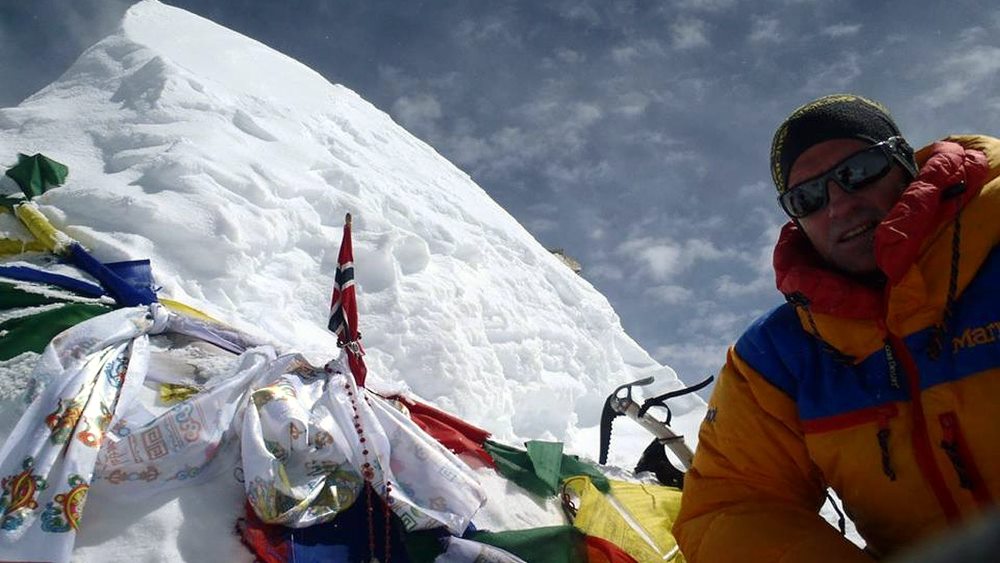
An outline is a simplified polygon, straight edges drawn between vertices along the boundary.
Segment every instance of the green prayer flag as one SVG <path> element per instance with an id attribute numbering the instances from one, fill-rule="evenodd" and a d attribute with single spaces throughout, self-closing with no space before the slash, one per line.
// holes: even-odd
<path id="1" fill-rule="evenodd" d="M 477 531 L 466 534 L 466 538 L 496 547 L 507 551 L 526 561 L 533 563 L 578 563 L 588 561 L 584 534 L 572 526 L 551 526 L 524 530 L 496 532 Z"/>
<path id="2" fill-rule="evenodd" d="M 16 205 L 24 202 L 25 200 L 19 196 L 16 198 L 5 196 L 0 196 L 0 206 L 12 211 Z"/>
<path id="3" fill-rule="evenodd" d="M 18 288 L 13 284 L 5 282 L 0 282 L 0 310 L 6 310 L 18 308 L 30 307 L 61 302 L 62 300 L 53 297 L 26 291 Z"/>
<path id="4" fill-rule="evenodd" d="M 559 442 L 530 441 L 525 443 L 527 450 L 527 455 L 533 466 L 535 475 L 554 493 L 559 488 L 563 454 L 563 444 Z"/>
<path id="5" fill-rule="evenodd" d="M 601 492 L 606 493 L 611 489 L 607 479 L 594 465 L 581 461 L 575 456 L 562 454 L 562 444 L 549 442 L 527 442 L 528 451 L 522 450 L 486 439 L 483 446 L 495 462 L 497 470 L 505 477 L 537 496 L 546 497 L 554 495 L 558 492 L 561 481 L 567 478 L 579 475 L 587 475 Z M 558 478 L 553 480 L 552 473 L 558 466 Z M 555 447 L 558 446 L 558 455 Z"/>
<path id="6" fill-rule="evenodd" d="M 610 490 L 610 484 L 607 478 L 594 464 L 585 462 L 581 460 L 576 456 L 570 456 L 564 455 L 561 468 L 561 480 L 580 475 L 585 475 L 589 477 L 596 488 L 606 495 Z"/>
<path id="7" fill-rule="evenodd" d="M 28 199 L 40 195 L 52 187 L 63 184 L 68 173 L 68 167 L 39 153 L 29 156 L 19 153 L 17 164 L 6 171 L 6 175 L 14 180 Z"/>
<path id="8" fill-rule="evenodd" d="M 9 359 L 28 351 L 40 353 L 57 334 L 81 322 L 111 311 L 110 307 L 79 303 L 71 303 L 58 308 L 46 310 L 32 315 L 10 319 L 0 323 L 0 361 Z"/>
<path id="9" fill-rule="evenodd" d="M 403 534 L 403 541 L 406 548 L 407 555 L 412 563 L 432 563 L 445 551 L 440 538 L 441 532 L 437 530 L 415 530 Z"/>

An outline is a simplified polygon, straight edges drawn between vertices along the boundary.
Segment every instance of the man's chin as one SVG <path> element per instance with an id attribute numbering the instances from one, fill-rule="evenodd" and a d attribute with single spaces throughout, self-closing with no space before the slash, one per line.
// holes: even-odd
<path id="1" fill-rule="evenodd" d="M 853 253 L 848 256 L 826 256 L 827 262 L 831 264 L 837 270 L 849 276 L 865 277 L 870 276 L 879 272 L 876 261 L 872 252 L 869 256 L 853 254 Z"/>

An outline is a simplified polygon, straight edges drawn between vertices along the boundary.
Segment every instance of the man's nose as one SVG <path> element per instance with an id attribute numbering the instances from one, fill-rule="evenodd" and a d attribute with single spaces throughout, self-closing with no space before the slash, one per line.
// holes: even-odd
<path id="1" fill-rule="evenodd" d="M 828 202 L 825 210 L 829 217 L 836 217 L 851 211 L 859 201 L 855 193 L 845 191 L 837 182 L 830 180 L 827 185 L 828 195 Z"/>

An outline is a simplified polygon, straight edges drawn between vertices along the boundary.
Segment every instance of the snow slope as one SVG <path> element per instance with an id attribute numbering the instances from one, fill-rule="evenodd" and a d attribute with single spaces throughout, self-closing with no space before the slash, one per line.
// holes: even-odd
<path id="1" fill-rule="evenodd" d="M 70 166 L 68 184 L 35 199 L 50 220 L 105 261 L 150 258 L 161 294 L 187 303 L 321 363 L 336 354 L 335 340 L 325 329 L 329 296 L 345 212 L 353 213 L 359 304 L 371 388 L 402 390 L 492 431 L 497 438 L 513 443 L 532 438 L 566 440 L 569 451 L 596 457 L 598 420 L 605 396 L 621 383 L 654 374 L 658 382 L 647 390 L 656 394 L 683 386 L 669 367 L 659 365 L 626 334 L 607 300 L 546 250 L 464 173 L 351 91 L 259 43 L 182 10 L 146 0 L 130 8 L 117 32 L 87 50 L 63 76 L 15 108 L 0 109 L 0 164 L 13 165 L 17 153 L 43 153 Z M 229 531 L 242 500 L 241 486 L 225 473 L 211 483 L 125 508 L 92 491 L 76 555 L 85 560 L 234 560 L 247 557 Z M 479 521 L 508 529 L 548 523 L 545 508 L 530 500 L 489 507 Z M 611 459 L 631 468 L 648 436 L 621 421 Z M 693 438 L 703 409 L 701 399 L 691 396 L 673 402 L 677 429 Z M 0 215 L 0 235 L 28 237 L 10 215 Z M 485 480 L 492 495 L 517 498 L 509 483 Z M 17 190 L 4 178 L 0 191 Z"/>
<path id="2" fill-rule="evenodd" d="M 353 213 L 361 325 L 374 385 L 401 386 L 504 437 L 570 438 L 576 428 L 596 424 L 605 395 L 618 383 L 653 374 L 663 390 L 679 386 L 671 369 L 659 365 L 626 334 L 606 299 L 552 256 L 463 172 L 348 89 L 330 83 L 303 65 L 256 42 L 189 13 L 151 0 L 136 5 L 125 15 L 120 31 L 90 48 L 62 77 L 15 108 L 0 110 L 0 160 L 13 164 L 17 152 L 42 152 L 70 166 L 68 185 L 39 198 L 47 217 L 106 261 L 150 257 L 163 294 L 201 306 L 236 324 L 255 326 L 278 342 L 323 361 L 336 351 L 333 338 L 325 329 L 328 300 L 344 214 Z M 697 399 L 678 404 L 681 413 L 697 406 Z"/>

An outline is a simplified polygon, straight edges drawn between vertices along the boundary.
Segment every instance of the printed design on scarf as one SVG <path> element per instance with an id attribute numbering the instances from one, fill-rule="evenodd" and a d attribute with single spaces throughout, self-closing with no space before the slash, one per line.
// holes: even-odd
<path id="1" fill-rule="evenodd" d="M 195 406 L 189 402 L 183 403 L 174 408 L 174 421 L 176 425 L 176 431 L 183 440 L 188 443 L 198 442 L 201 437 L 201 432 L 204 426 L 200 420 L 199 413 L 195 413 Z"/>
<path id="2" fill-rule="evenodd" d="M 182 481 L 196 477 L 199 475 L 210 460 L 209 460 L 200 466 L 195 466 L 187 465 L 182 469 L 178 470 L 173 476 L 167 478 L 166 481 Z"/>
<path id="3" fill-rule="evenodd" d="M 82 387 L 76 397 L 68 400 L 64 398 L 59 399 L 55 411 L 46 416 L 45 423 L 50 430 L 49 440 L 54 444 L 65 444 L 70 438 L 83 413 L 86 400 Z"/>
<path id="4" fill-rule="evenodd" d="M 251 398 L 255 406 L 258 410 L 267 404 L 273 401 L 287 401 L 292 402 L 297 400 L 297 395 L 293 386 L 286 381 L 280 381 L 272 385 L 260 388 L 252 393 Z"/>
<path id="5" fill-rule="evenodd" d="M 112 418 L 113 414 L 108 406 L 102 401 L 100 405 L 101 414 L 92 422 L 86 418 L 83 418 L 82 423 L 83 429 L 76 434 L 77 439 L 88 447 L 99 447 L 103 439 L 105 432 Z M 96 429 L 96 433 L 91 431 L 92 427 Z"/>
<path id="6" fill-rule="evenodd" d="M 38 508 L 38 503 L 36 498 L 39 492 L 47 487 L 45 479 L 33 473 L 34 467 L 34 459 L 29 456 L 22 461 L 22 471 L 16 474 L 5 477 L 0 483 L 3 492 L 0 496 L 0 510 L 3 514 L 0 528 L 7 530 L 15 530 L 23 524 L 25 515 Z"/>
<path id="7" fill-rule="evenodd" d="M 417 529 L 422 519 L 418 510 L 413 507 L 407 507 L 400 512 L 399 509 L 393 510 L 399 518 L 405 531 L 410 532 Z"/>
<path id="8" fill-rule="evenodd" d="M 331 475 L 337 473 L 343 465 L 333 461 L 327 460 L 309 460 L 305 462 L 304 467 L 306 471 L 306 475 L 312 477 L 317 477 L 325 475 Z M 356 478 L 358 476 L 351 474 Z M 358 478 L 358 482 L 360 483 L 360 479 Z"/>
<path id="9" fill-rule="evenodd" d="M 324 487 L 326 493 L 332 493 L 333 501 L 326 504 L 327 507 L 335 509 L 339 511 L 350 505 L 355 501 L 362 486 L 362 478 L 346 464 L 342 465 L 338 464 L 333 471 L 327 471 L 325 481 L 326 486 Z"/>
<path id="10" fill-rule="evenodd" d="M 296 421 L 290 421 L 289 424 L 289 436 L 293 443 L 296 441 L 305 433 L 305 429 Z"/>
<path id="11" fill-rule="evenodd" d="M 260 477 L 255 477 L 246 489 L 246 493 L 248 500 L 259 517 L 266 522 L 277 522 L 282 514 L 295 506 L 294 500 L 281 494 L 271 482 L 266 481 Z"/>
<path id="12" fill-rule="evenodd" d="M 305 464 L 308 475 L 322 478 L 315 481 L 310 489 L 320 491 L 313 499 L 311 493 L 302 498 L 286 494 L 272 482 L 258 476 L 246 487 L 248 500 L 260 518 L 267 522 L 285 522 L 292 513 L 299 519 L 305 518 L 323 520 L 342 511 L 353 504 L 357 499 L 363 482 L 361 477 L 347 464 L 338 464 L 327 461 L 310 461 Z"/>
<path id="13" fill-rule="evenodd" d="M 446 499 L 442 497 L 434 497 L 429 500 L 429 504 L 430 508 L 437 511 L 444 512 L 449 509 Z"/>
<path id="14" fill-rule="evenodd" d="M 89 485 L 84 478 L 74 473 L 68 479 L 69 490 L 55 495 L 53 501 L 48 503 L 41 516 L 41 529 L 46 532 L 61 533 L 78 530 L 82 516 L 87 494 L 89 490 Z"/>
<path id="15" fill-rule="evenodd" d="M 108 382 L 114 389 L 120 389 L 123 383 L 128 370 L 129 362 L 129 356 L 126 354 L 121 354 L 116 356 L 113 360 L 104 365 L 103 372 Z"/>
<path id="16" fill-rule="evenodd" d="M 346 465 L 337 465 L 335 470 L 327 474 L 325 479 L 320 483 L 320 492 L 316 499 L 308 506 L 305 514 L 307 518 L 313 518 L 317 520 L 323 520 L 344 510 L 355 502 L 361 489 L 362 481 L 360 477 Z"/>
<path id="17" fill-rule="evenodd" d="M 317 449 L 322 449 L 334 442 L 333 436 L 330 433 L 323 430 L 318 430 L 313 434 L 312 438 L 312 442 L 313 446 Z"/>
<path id="18" fill-rule="evenodd" d="M 101 477 L 112 484 L 121 484 L 127 482 L 138 481 L 153 482 L 159 477 L 160 473 L 156 466 L 149 464 L 146 468 L 140 471 L 127 472 L 121 469 L 114 469 Z"/>
<path id="19" fill-rule="evenodd" d="M 154 482 L 164 473 L 153 463 L 182 451 L 190 445 L 200 442 L 204 437 L 206 417 L 197 403 L 187 402 L 176 405 L 154 422 L 142 427 L 134 428 L 118 423 L 113 431 L 120 439 L 116 441 L 106 441 L 101 447 L 96 466 L 96 478 L 116 484 L 138 481 Z M 200 473 L 201 467 L 187 466 L 166 480 L 184 480 Z M 122 470 L 123 466 L 133 466 L 146 463 L 145 469 Z"/>
<path id="20" fill-rule="evenodd" d="M 265 439 L 263 442 L 265 447 L 270 454 L 281 463 L 286 463 L 288 459 L 289 455 L 288 451 L 277 441 Z"/>

